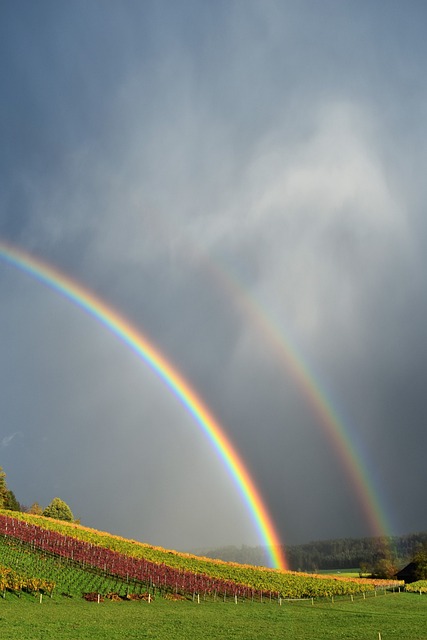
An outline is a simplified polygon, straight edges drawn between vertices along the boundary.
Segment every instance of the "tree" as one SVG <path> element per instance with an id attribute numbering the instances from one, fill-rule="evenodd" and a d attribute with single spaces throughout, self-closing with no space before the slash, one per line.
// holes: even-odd
<path id="1" fill-rule="evenodd" d="M 6 481 L 6 475 L 1 466 L 0 469 L 0 508 L 4 508 L 5 503 L 8 491 Z"/>
<path id="2" fill-rule="evenodd" d="M 418 580 L 427 580 L 427 545 L 416 552 L 413 558 L 413 562 L 414 562 L 416 566 L 415 575 Z"/>
<path id="3" fill-rule="evenodd" d="M 7 490 L 4 502 L 4 504 L 3 508 L 8 510 L 15 511 L 21 511 L 21 506 L 12 490 Z"/>
<path id="4" fill-rule="evenodd" d="M 372 571 L 368 563 L 361 561 L 360 564 L 359 577 L 365 577 L 371 573 Z"/>
<path id="5" fill-rule="evenodd" d="M 375 564 L 373 570 L 373 577 L 383 579 L 387 579 L 394 577 L 397 571 L 397 567 L 394 561 L 391 557 L 386 557 L 378 560 Z"/>
<path id="6" fill-rule="evenodd" d="M 4 501 L 5 501 L 7 488 L 6 483 L 6 475 L 2 468 L 0 466 L 0 509 L 3 509 Z"/>
<path id="7" fill-rule="evenodd" d="M 28 510 L 28 513 L 36 515 L 42 515 L 43 513 L 43 508 L 38 502 L 34 502 Z"/>
<path id="8" fill-rule="evenodd" d="M 74 521 L 74 517 L 72 512 L 70 508 L 64 501 L 57 497 L 55 497 L 52 501 L 44 510 L 42 514 L 43 516 L 53 518 L 59 520 L 70 521 L 70 522 Z"/>

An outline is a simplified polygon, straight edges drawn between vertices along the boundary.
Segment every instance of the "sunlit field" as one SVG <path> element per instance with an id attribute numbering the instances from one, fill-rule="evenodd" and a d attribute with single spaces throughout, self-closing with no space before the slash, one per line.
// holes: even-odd
<path id="1" fill-rule="evenodd" d="M 243 603 L 202 601 L 198 603 L 191 600 L 175 601 L 157 598 L 152 602 L 116 602 L 106 601 L 99 604 L 59 597 L 43 598 L 41 604 L 38 597 L 23 595 L 19 598 L 10 594 L 0 601 L 0 638 L 7 640 L 66 639 L 93 640 L 100 639 L 147 638 L 161 640 L 181 639 L 226 640 L 277 640 L 287 638 L 295 640 L 341 639 L 356 640 L 378 640 L 380 633 L 382 640 L 427 640 L 427 597 L 413 594 L 395 593 L 360 600 L 318 601 L 312 605 L 310 601 L 274 603 Z"/>

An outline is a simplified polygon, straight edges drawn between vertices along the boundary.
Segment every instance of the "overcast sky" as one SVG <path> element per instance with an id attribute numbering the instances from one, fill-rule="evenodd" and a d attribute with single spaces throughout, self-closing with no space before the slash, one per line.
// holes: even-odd
<path id="1" fill-rule="evenodd" d="M 179 1 L 3 1 L 0 10 L 0 236 L 81 281 L 143 330 L 205 400 L 248 465 L 285 543 L 373 534 L 354 486 L 319 417 L 271 337 L 273 329 L 292 344 L 341 417 L 394 534 L 427 530 L 425 503 L 427 432 L 427 219 L 425 215 L 427 150 L 426 5 L 423 1 L 187 0 Z M 58 494 L 85 524 L 170 548 L 187 549 L 228 544 L 258 544 L 260 540 L 231 478 L 192 418 L 153 372 L 97 323 L 72 304 L 19 271 L 0 263 L 0 462 L 19 501 L 46 505 Z"/>

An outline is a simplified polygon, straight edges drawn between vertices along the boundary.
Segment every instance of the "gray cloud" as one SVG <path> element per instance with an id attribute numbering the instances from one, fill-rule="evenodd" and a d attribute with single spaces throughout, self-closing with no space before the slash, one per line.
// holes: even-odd
<path id="1" fill-rule="evenodd" d="M 3 183 L 0 190 L 2 236 L 53 263 L 86 284 L 145 331 L 205 399 L 249 465 L 285 541 L 370 534 L 369 525 L 350 479 L 320 420 L 272 337 L 273 330 L 295 346 L 343 419 L 345 427 L 358 447 L 396 534 L 427 527 L 419 508 L 423 483 L 425 350 L 424 165 L 424 63 L 423 6 L 385 12 L 380 3 L 271 3 L 183 3 L 112 4 L 103 12 L 95 5 L 41 2 L 37 8 L 7 6 L 1 47 L 5 96 L 1 109 Z M 259 540 L 236 488 L 191 417 L 147 367 L 82 312 L 24 275 L 3 266 L 0 271 L 0 378 L 5 434 L 23 433 L 18 446 L 7 446 L 7 458 L 0 461 L 19 500 L 48 502 L 59 493 L 85 523 L 179 549 L 231 543 L 255 544 Z"/>

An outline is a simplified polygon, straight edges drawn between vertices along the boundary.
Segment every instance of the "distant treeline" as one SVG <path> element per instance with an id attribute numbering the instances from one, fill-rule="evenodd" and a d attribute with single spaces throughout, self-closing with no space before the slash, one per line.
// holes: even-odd
<path id="1" fill-rule="evenodd" d="M 416 552 L 427 544 L 427 532 L 422 532 L 401 536 L 385 537 L 347 538 L 315 542 L 287 547 L 286 552 L 289 563 L 292 569 L 313 571 L 325 569 L 336 569 L 359 568 L 367 572 L 372 572 L 381 560 L 388 559 L 392 560 L 395 565 L 403 565 L 409 562 Z"/>
<path id="2" fill-rule="evenodd" d="M 409 562 L 416 552 L 427 545 L 427 532 L 422 532 L 401 536 L 383 537 L 347 538 L 311 542 L 300 545 L 285 546 L 285 553 L 291 570 L 315 572 L 319 570 L 324 570 L 357 568 L 365 573 L 372 573 L 381 561 L 391 560 L 396 567 L 403 566 Z M 229 546 L 213 549 L 196 551 L 208 557 L 246 564 L 259 565 L 265 565 L 268 561 L 268 555 L 265 547 L 257 547 L 243 546 L 239 548 L 234 546 Z"/>

